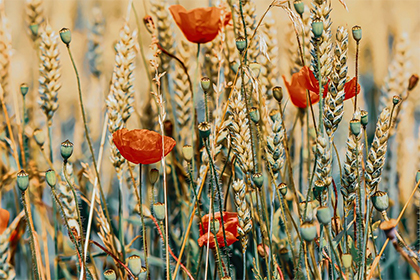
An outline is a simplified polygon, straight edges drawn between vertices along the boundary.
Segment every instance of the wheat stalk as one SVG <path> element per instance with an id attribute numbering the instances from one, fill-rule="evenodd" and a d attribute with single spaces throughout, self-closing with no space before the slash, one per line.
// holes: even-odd
<path id="1" fill-rule="evenodd" d="M 26 20 L 29 28 L 30 27 L 36 25 L 37 25 L 38 29 L 39 27 L 44 21 L 43 0 L 27 0 L 26 3 Z M 39 38 L 39 33 L 35 34 L 28 28 L 29 35 L 30 35 L 32 40 L 35 41 Z"/>
<path id="2" fill-rule="evenodd" d="M 277 85 L 279 75 L 278 66 L 278 62 L 279 58 L 278 55 L 278 51 L 277 30 L 275 24 L 275 20 L 270 16 L 263 24 L 261 28 L 262 34 L 267 46 L 267 54 L 269 58 L 264 57 L 262 64 L 263 65 L 262 70 L 261 77 L 262 83 L 265 88 L 265 93 L 268 99 L 271 99 L 273 95 L 271 91 L 272 88 Z"/>
<path id="3" fill-rule="evenodd" d="M 315 146 L 314 151 L 317 156 L 317 159 L 315 171 L 316 180 L 322 183 L 326 190 L 332 182 L 331 172 L 332 150 L 331 145 L 331 140 L 328 136 L 322 135 L 318 135 Z M 323 205 L 328 202 L 323 197 L 321 203 Z M 326 191 L 322 192 L 325 196 Z"/>
<path id="4" fill-rule="evenodd" d="M 256 7 L 255 3 L 251 0 L 244 0 L 242 5 L 243 13 L 245 24 L 246 29 L 244 29 L 243 22 L 241 18 L 241 13 L 239 7 L 236 7 L 235 12 L 237 26 L 238 30 L 237 29 L 237 34 L 241 34 L 243 36 L 247 35 L 247 39 L 250 44 L 247 51 L 248 57 L 251 62 L 256 61 L 259 54 L 260 53 L 258 40 L 255 39 L 255 37 L 260 35 L 256 34 L 255 33 L 253 38 L 251 37 L 253 33 L 257 26 L 256 13 Z"/>
<path id="5" fill-rule="evenodd" d="M 45 29 L 41 34 L 41 39 L 40 48 L 41 52 L 40 59 L 41 61 L 39 71 L 40 71 L 39 86 L 39 93 L 41 97 L 40 105 L 46 116 L 49 123 L 51 125 L 51 120 L 55 112 L 58 108 L 57 96 L 58 92 L 61 87 L 60 79 L 61 75 L 60 66 L 60 60 L 58 46 L 58 37 L 52 29 L 50 25 L 47 25 Z"/>
<path id="6" fill-rule="evenodd" d="M 4 4 L 1 2 L 0 19 L 0 76 L 0 83 L 6 95 L 7 91 L 9 75 L 10 62 L 12 47 L 11 41 L 12 41 L 10 28 L 8 20 L 5 14 L 4 8 Z"/>
<path id="7" fill-rule="evenodd" d="M 270 164 L 270 167 L 273 172 L 273 175 L 277 178 L 280 171 L 284 165 L 284 148 L 283 144 L 284 136 L 284 131 L 283 122 L 280 117 L 276 118 L 273 116 L 280 116 L 280 112 L 277 110 L 273 110 L 269 113 L 272 118 L 273 122 L 271 129 L 266 141 L 267 147 L 267 159 Z"/>
<path id="8" fill-rule="evenodd" d="M 234 199 L 238 215 L 238 219 L 239 223 L 238 230 L 239 235 L 242 246 L 242 251 L 245 252 L 247 247 L 248 239 L 247 235 L 250 231 L 252 229 L 251 216 L 248 204 L 245 197 L 247 192 L 246 185 L 243 180 L 235 180 L 232 185 L 235 194 Z"/>
<path id="9" fill-rule="evenodd" d="M 102 71 L 103 51 L 102 42 L 103 44 L 103 38 L 105 30 L 105 19 L 100 8 L 98 7 L 94 7 L 92 12 L 92 16 L 93 20 L 90 27 L 88 35 L 88 50 L 86 55 L 88 60 L 89 68 L 90 72 L 97 78 L 101 75 Z"/>

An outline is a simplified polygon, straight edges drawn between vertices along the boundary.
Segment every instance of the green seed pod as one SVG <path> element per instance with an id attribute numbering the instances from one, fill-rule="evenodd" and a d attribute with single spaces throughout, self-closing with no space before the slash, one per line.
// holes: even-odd
<path id="1" fill-rule="evenodd" d="M 128 258 L 128 267 L 135 276 L 137 276 L 140 274 L 142 266 L 141 260 L 140 256 L 136 255 L 133 255 Z"/>
<path id="2" fill-rule="evenodd" d="M 207 122 L 201 122 L 198 126 L 200 136 L 204 139 L 207 139 L 210 135 L 211 131 L 211 127 L 209 123 Z"/>
<path id="3" fill-rule="evenodd" d="M 305 5 L 304 5 L 303 1 L 299 0 L 295 0 L 294 3 L 294 7 L 296 11 L 299 15 L 302 15 L 304 12 Z"/>
<path id="4" fill-rule="evenodd" d="M 29 26 L 31 32 L 34 37 L 37 37 L 38 35 L 39 29 L 39 25 L 37 24 L 33 24 Z"/>
<path id="5" fill-rule="evenodd" d="M 153 210 L 155 214 L 156 219 L 159 221 L 163 221 L 165 218 L 165 206 L 164 204 L 160 202 L 155 202 L 157 203 L 153 204 Z"/>
<path id="6" fill-rule="evenodd" d="M 254 123 L 258 123 L 260 119 L 260 115 L 258 110 L 257 107 L 252 107 L 249 112 L 250 117 L 251 119 Z"/>
<path id="7" fill-rule="evenodd" d="M 253 174 L 252 179 L 255 185 L 259 188 L 261 188 L 262 187 L 264 182 L 264 178 L 262 174 L 260 173 L 255 173 L 257 174 Z"/>
<path id="8" fill-rule="evenodd" d="M 146 280 L 147 272 L 147 271 L 146 267 L 142 266 L 140 274 L 138 278 L 140 280 Z"/>
<path id="9" fill-rule="evenodd" d="M 201 85 L 202 89 L 206 92 L 208 92 L 211 86 L 211 82 L 209 78 L 207 77 L 203 77 L 201 80 Z"/>
<path id="10" fill-rule="evenodd" d="M 278 187 L 277 187 L 281 194 L 284 196 L 287 194 L 287 186 L 286 184 L 282 182 L 282 183 L 279 184 Z"/>
<path id="11" fill-rule="evenodd" d="M 29 88 L 27 84 L 26 83 L 22 83 L 20 86 L 20 91 L 23 97 L 25 97 L 28 92 Z"/>
<path id="12" fill-rule="evenodd" d="M 239 51 L 242 52 L 247 48 L 247 43 L 245 38 L 241 36 L 240 36 L 236 38 L 236 46 Z"/>
<path id="13" fill-rule="evenodd" d="M 367 126 L 368 122 L 368 112 L 364 110 L 361 110 L 361 124 L 365 127 Z"/>
<path id="14" fill-rule="evenodd" d="M 316 180 L 314 183 L 314 193 L 315 197 L 317 197 L 322 194 L 322 192 L 326 189 L 326 185 L 325 185 L 324 181 L 320 180 Z"/>
<path id="15" fill-rule="evenodd" d="M 259 77 L 261 70 L 261 65 L 259 63 L 253 62 L 255 63 L 251 63 L 250 62 L 249 67 L 252 72 L 254 77 L 257 78 Z"/>
<path id="16" fill-rule="evenodd" d="M 382 191 L 377 190 L 374 194 L 373 194 L 371 198 L 373 205 L 377 211 L 381 212 L 387 210 L 389 206 L 389 198 L 387 193 Z"/>
<path id="17" fill-rule="evenodd" d="M 61 156 L 63 157 L 64 161 L 67 161 L 70 156 L 72 155 L 73 151 L 73 143 L 68 140 L 67 140 L 61 143 Z"/>
<path id="18" fill-rule="evenodd" d="M 191 145 L 184 145 L 182 149 L 184 159 L 188 162 L 192 162 L 191 161 L 193 157 L 193 149 Z"/>
<path id="19" fill-rule="evenodd" d="M 305 222 L 300 226 L 300 230 L 302 238 L 306 241 L 309 242 L 313 241 L 317 235 L 317 231 L 316 227 L 313 223 L 309 222 Z"/>
<path id="20" fill-rule="evenodd" d="M 34 130 L 33 135 L 34 138 L 37 144 L 41 147 L 44 145 L 45 141 L 45 135 L 42 130 L 37 128 L 37 129 Z"/>
<path id="21" fill-rule="evenodd" d="M 356 137 L 360 134 L 361 130 L 361 124 L 360 119 L 352 119 L 350 122 L 350 129 L 353 135 L 357 136 Z"/>
<path id="22" fill-rule="evenodd" d="M 315 19 L 312 23 L 311 25 L 312 27 L 312 31 L 315 37 L 316 38 L 317 38 L 321 37 L 324 29 L 324 25 L 323 21 L 319 19 Z"/>
<path id="23" fill-rule="evenodd" d="M 216 219 L 212 219 L 210 223 L 210 227 L 211 231 L 214 235 L 217 235 L 218 231 L 219 233 L 220 227 L 220 221 Z"/>
<path id="24" fill-rule="evenodd" d="M 331 221 L 332 215 L 330 208 L 326 206 L 320 206 L 317 210 L 317 217 L 318 221 L 324 225 L 328 225 Z"/>
<path id="25" fill-rule="evenodd" d="M 393 103 L 394 105 L 398 105 L 402 100 L 402 98 L 400 96 L 396 95 L 394 95 L 393 98 Z"/>
<path id="26" fill-rule="evenodd" d="M 352 255 L 350 254 L 343 254 L 342 257 L 341 257 L 344 268 L 347 269 L 351 268 L 352 264 Z"/>
<path id="27" fill-rule="evenodd" d="M 273 95 L 277 102 L 281 103 L 283 96 L 283 94 L 282 87 L 278 86 L 274 86 L 276 87 L 273 87 L 272 91 Z"/>
<path id="28" fill-rule="evenodd" d="M 416 180 L 415 178 L 416 181 L 416 185 L 420 180 L 420 170 L 418 170 L 416 174 Z"/>
<path id="29" fill-rule="evenodd" d="M 105 279 L 108 280 L 116 280 L 117 278 L 115 271 L 113 269 L 110 269 L 106 270 L 103 274 Z"/>
<path id="30" fill-rule="evenodd" d="M 352 29 L 352 34 L 355 41 L 358 42 L 362 39 L 362 31 L 361 27 L 356 25 Z"/>
<path id="31" fill-rule="evenodd" d="M 66 28 L 62 28 L 59 32 L 60 36 L 61 39 L 63 43 L 65 43 L 68 47 L 71 41 L 71 33 L 70 29 Z"/>
<path id="32" fill-rule="evenodd" d="M 299 210 L 302 217 L 303 218 L 305 211 L 305 207 L 306 209 L 306 215 L 305 222 L 312 222 L 314 218 L 313 207 L 311 200 L 306 207 L 306 201 L 302 201 L 304 202 L 299 203 Z"/>
<path id="33" fill-rule="evenodd" d="M 157 181 L 159 178 L 159 170 L 155 168 L 154 168 L 150 170 L 149 175 L 149 180 L 152 185 L 154 185 Z"/>
<path id="34" fill-rule="evenodd" d="M 50 169 L 47 172 L 46 170 L 45 176 L 47 184 L 52 188 L 54 188 L 56 185 L 57 179 L 55 171 L 54 171 Z"/>
<path id="35" fill-rule="evenodd" d="M 16 181 L 19 188 L 22 192 L 26 191 L 29 186 L 29 177 L 27 173 L 23 170 L 21 170 L 21 171 L 17 173 L 17 177 Z"/>
<path id="36" fill-rule="evenodd" d="M 276 109 L 274 109 L 270 111 L 269 116 L 273 122 L 280 121 L 281 119 L 280 111 Z"/>
<path id="37" fill-rule="evenodd" d="M 230 67 L 235 74 L 237 73 L 240 65 L 235 61 L 231 61 L 230 63 Z"/>

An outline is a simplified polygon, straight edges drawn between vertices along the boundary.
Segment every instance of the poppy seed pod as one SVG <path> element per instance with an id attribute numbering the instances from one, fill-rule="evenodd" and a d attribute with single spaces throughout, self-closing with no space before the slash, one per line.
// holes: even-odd
<path id="1" fill-rule="evenodd" d="M 133 255 L 128 258 L 128 267 L 135 276 L 137 276 L 140 274 L 142 266 L 141 262 L 141 258 L 137 255 Z"/>
<path id="2" fill-rule="evenodd" d="M 368 112 L 364 110 L 361 110 L 361 124 L 365 127 L 367 126 L 368 122 Z"/>
<path id="3" fill-rule="evenodd" d="M 157 181 L 159 178 L 159 170 L 155 168 L 154 168 L 150 170 L 149 175 L 149 180 L 152 185 L 154 185 Z"/>
<path id="4" fill-rule="evenodd" d="M 413 74 L 409 79 L 408 90 L 409 91 L 413 90 L 416 86 L 419 80 L 419 76 L 417 74 Z"/>
<path id="5" fill-rule="evenodd" d="M 210 227 L 211 231 L 214 235 L 217 235 L 218 231 L 219 233 L 220 227 L 220 221 L 216 219 L 212 219 L 210 223 Z"/>
<path id="6" fill-rule="evenodd" d="M 420 170 L 418 170 L 416 174 L 416 180 L 415 178 L 416 181 L 416 185 L 420 180 Z"/>
<path id="7" fill-rule="evenodd" d="M 34 138 L 37 144 L 41 147 L 44 145 L 45 141 L 45 135 L 42 130 L 37 128 L 37 129 L 34 130 L 33 135 Z"/>
<path id="8" fill-rule="evenodd" d="M 396 233 L 397 220 L 393 219 L 389 219 L 391 220 L 383 221 L 380 225 L 380 229 L 383 230 L 385 234 L 391 241 L 395 239 L 397 231 Z"/>
<path id="9" fill-rule="evenodd" d="M 300 203 L 299 204 L 299 210 L 302 217 L 307 216 L 305 218 L 305 222 L 312 222 L 312 221 L 314 218 L 313 208 L 311 200 L 308 204 L 304 201 Z M 306 216 L 305 214 L 305 207 L 306 209 Z M 307 206 L 305 205 L 307 204 Z"/>
<path id="10" fill-rule="evenodd" d="M 211 86 L 211 82 L 209 78 L 207 77 L 203 77 L 201 80 L 201 85 L 202 89 L 206 92 L 208 92 Z"/>
<path id="11" fill-rule="evenodd" d="M 22 83 L 20 86 L 20 91 L 23 97 L 25 97 L 28 92 L 29 87 L 28 86 L 26 83 Z"/>
<path id="12" fill-rule="evenodd" d="M 47 172 L 46 170 L 45 176 L 47 184 L 52 188 L 54 188 L 56 185 L 57 179 L 55 171 L 54 171 L 50 169 Z"/>
<path id="13" fill-rule="evenodd" d="M 17 177 L 16 181 L 19 188 L 22 192 L 26 191 L 29 185 L 29 177 L 27 173 L 23 170 L 21 170 L 21 171 L 17 173 Z"/>
<path id="14" fill-rule="evenodd" d="M 358 42 L 362 39 L 362 29 L 361 27 L 356 25 L 352 29 L 352 34 L 355 41 Z"/>
<path id="15" fill-rule="evenodd" d="M 360 119 L 352 119 L 350 122 L 350 129 L 353 135 L 358 136 L 360 134 L 361 130 L 361 124 Z"/>
<path id="16" fill-rule="evenodd" d="M 244 37 L 240 36 L 236 38 L 236 46 L 239 51 L 242 52 L 246 49 L 247 45 L 246 39 Z"/>
<path id="17" fill-rule="evenodd" d="M 282 182 L 282 183 L 279 184 L 277 188 L 284 197 L 287 193 L 287 186 L 286 184 Z"/>
<path id="18" fill-rule="evenodd" d="M 402 98 L 398 95 L 394 95 L 392 100 L 394 105 L 398 105 L 402 100 Z"/>
<path id="19" fill-rule="evenodd" d="M 29 26 L 31 32 L 34 37 L 37 37 L 38 35 L 39 29 L 39 25 L 37 24 L 33 24 Z"/>
<path id="20" fill-rule="evenodd" d="M 343 254 L 342 257 L 341 257 L 344 268 L 347 269 L 351 268 L 352 264 L 352 255 L 350 254 Z"/>
<path id="21" fill-rule="evenodd" d="M 201 122 L 198 126 L 200 136 L 204 139 L 207 139 L 210 135 L 211 131 L 211 127 L 209 123 L 207 122 Z"/>
<path id="22" fill-rule="evenodd" d="M 252 179 L 255 185 L 259 188 L 261 188 L 262 187 L 264 182 L 264 178 L 262 174 L 260 173 L 255 173 L 257 174 L 253 174 Z"/>
<path id="23" fill-rule="evenodd" d="M 274 109 L 270 111 L 269 115 L 271 119 L 273 122 L 280 121 L 281 119 L 280 111 L 276 109 Z"/>
<path id="24" fill-rule="evenodd" d="M 147 271 L 146 267 L 142 266 L 141 269 L 140 275 L 139 275 L 138 279 L 141 280 L 145 280 L 147 275 Z"/>
<path id="25" fill-rule="evenodd" d="M 260 119 L 260 115 L 258 110 L 257 107 L 252 107 L 249 112 L 250 117 L 251 119 L 254 123 L 258 123 Z"/>
<path id="26" fill-rule="evenodd" d="M 159 221 L 163 221 L 165 218 L 165 205 L 163 203 L 159 202 L 158 202 L 154 204 L 153 205 L 153 210 L 155 214 L 156 219 Z"/>
<path id="27" fill-rule="evenodd" d="M 322 193 L 325 190 L 326 186 L 324 182 L 325 181 L 320 180 L 316 180 L 314 183 L 314 193 L 318 195 Z"/>
<path id="28" fill-rule="evenodd" d="M 153 34 L 153 32 L 155 28 L 154 22 L 152 17 L 148 15 L 143 18 L 143 22 L 147 30 L 150 34 Z"/>
<path id="29" fill-rule="evenodd" d="M 62 28 L 59 32 L 60 36 L 61 39 L 63 43 L 65 43 L 68 47 L 71 41 L 71 33 L 70 29 L 66 28 Z"/>
<path id="30" fill-rule="evenodd" d="M 314 34 L 315 38 L 317 38 L 321 37 L 324 29 L 324 24 L 322 20 L 320 19 L 315 19 L 312 23 L 311 25 L 313 34 Z"/>
<path id="31" fill-rule="evenodd" d="M 68 140 L 67 140 L 61 143 L 61 147 L 60 152 L 61 150 L 61 156 L 63 157 L 64 161 L 67 161 L 69 159 L 73 152 L 73 143 Z"/>
<path id="32" fill-rule="evenodd" d="M 309 222 L 304 222 L 300 227 L 301 236 L 305 241 L 310 242 L 314 240 L 317 234 L 317 230 L 315 225 L 313 223 Z"/>
<path id="33" fill-rule="evenodd" d="M 115 271 L 113 269 L 110 269 L 106 270 L 103 274 L 105 279 L 108 280 L 115 280 L 117 279 Z"/>
<path id="34" fill-rule="evenodd" d="M 326 206 L 320 206 L 317 210 L 317 217 L 318 221 L 324 225 L 328 225 L 331 221 L 332 216 L 330 208 Z"/>
<path id="35" fill-rule="evenodd" d="M 272 91 L 273 95 L 277 102 L 281 103 L 283 96 L 283 94 L 282 87 L 278 86 L 274 86 L 276 87 L 273 87 Z"/>
<path id="36" fill-rule="evenodd" d="M 377 211 L 381 212 L 387 210 L 389 206 L 389 198 L 387 193 L 382 191 L 377 190 L 374 194 L 373 194 L 371 198 L 373 205 Z"/>
<path id="37" fill-rule="evenodd" d="M 296 11 L 299 15 L 301 15 L 305 12 L 304 11 L 305 6 L 302 0 L 295 0 L 294 3 L 294 7 Z"/>
<path id="38" fill-rule="evenodd" d="M 191 145 L 184 145 L 182 151 L 184 159 L 188 162 L 192 162 L 191 161 L 193 157 L 193 149 Z"/>

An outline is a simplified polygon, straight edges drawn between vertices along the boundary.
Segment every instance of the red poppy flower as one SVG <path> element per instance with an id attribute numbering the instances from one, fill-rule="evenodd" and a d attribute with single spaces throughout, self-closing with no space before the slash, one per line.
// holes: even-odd
<path id="1" fill-rule="evenodd" d="M 186 38 L 191 42 L 196 43 L 206 43 L 211 41 L 215 39 L 218 34 L 221 24 L 221 11 L 223 10 L 217 7 L 212 7 L 198 8 L 187 11 L 183 6 L 179 5 L 171 5 L 169 9 L 176 23 L 183 33 Z M 227 25 L 231 18 L 230 12 L 226 15 L 224 23 L 222 24 Z"/>
<path id="2" fill-rule="evenodd" d="M 238 233 L 237 228 L 239 224 L 238 220 L 237 213 L 231 212 L 223 212 L 223 217 L 226 239 L 227 246 L 229 246 L 237 241 Z M 208 237 L 209 239 L 208 230 L 209 216 L 208 214 L 202 217 L 202 223 L 204 228 L 203 230 L 200 223 L 200 238 L 198 239 L 198 243 L 200 247 L 207 245 Z M 220 223 L 220 227 L 218 232 L 216 235 L 217 240 L 220 248 L 225 247 L 222 225 L 221 221 L 220 212 L 216 212 L 214 218 Z M 214 235 L 210 231 L 210 236 L 209 247 L 213 250 L 215 247 Z"/>
<path id="3" fill-rule="evenodd" d="M 0 208 L 0 235 L 5 231 L 8 226 L 8 222 L 9 222 L 10 215 L 9 211 L 8 211 L 4 209 Z"/>
<path id="4" fill-rule="evenodd" d="M 140 129 L 128 130 L 125 128 L 116 131 L 113 135 L 113 141 L 121 154 L 126 160 L 136 164 L 150 164 L 155 163 L 161 160 L 163 152 L 162 141 L 162 136 L 156 132 L 144 129 Z M 170 153 L 177 142 L 172 138 L 164 135 L 164 142 L 165 156 Z"/>
<path id="5" fill-rule="evenodd" d="M 306 108 L 307 93 L 306 90 L 310 90 L 310 96 L 312 104 L 318 103 L 319 99 L 319 88 L 318 81 L 315 77 L 313 73 L 308 66 L 304 66 L 299 72 L 292 75 L 291 83 L 290 84 L 283 75 L 284 82 L 290 96 L 292 103 L 296 106 L 300 108 Z M 355 96 L 355 92 L 354 88 L 356 82 L 354 77 L 353 79 L 346 83 L 344 87 L 345 93 L 345 100 L 349 99 Z M 328 83 L 324 87 L 324 98 L 326 97 L 328 89 Z M 360 85 L 358 85 L 358 94 L 360 91 Z"/>

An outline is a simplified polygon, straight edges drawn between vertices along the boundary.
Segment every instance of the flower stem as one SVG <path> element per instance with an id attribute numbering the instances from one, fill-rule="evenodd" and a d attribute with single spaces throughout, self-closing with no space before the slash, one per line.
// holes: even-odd
<path id="1" fill-rule="evenodd" d="M 142 164 L 139 164 L 139 210 L 141 219 L 142 227 L 142 233 L 143 245 L 145 264 L 147 272 L 147 276 L 146 278 L 148 279 L 150 274 L 149 270 L 148 259 L 147 240 L 145 223 L 144 222 L 144 216 L 142 204 L 143 203 L 142 198 Z"/>
<path id="2" fill-rule="evenodd" d="M 25 191 L 21 192 L 22 198 L 22 202 L 24 207 L 25 215 L 29 230 L 30 238 L 30 246 L 32 254 L 32 263 L 34 270 L 35 280 L 39 280 L 40 276 L 38 268 L 38 262 L 36 256 L 35 244 L 35 240 L 33 230 L 33 226 L 31 218 L 31 216 L 28 209 L 29 207 L 27 204 L 26 199 L 25 197 L 27 193 Z"/>

